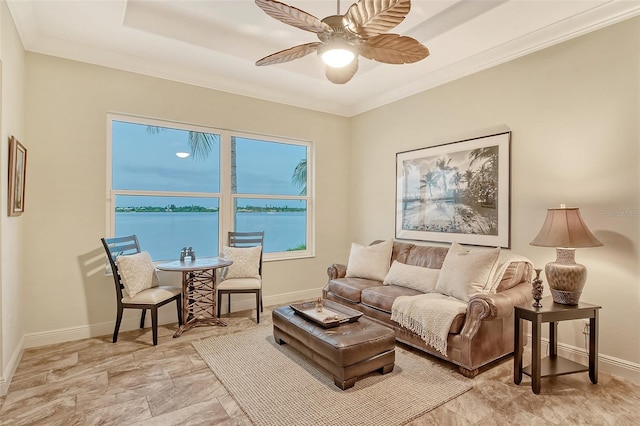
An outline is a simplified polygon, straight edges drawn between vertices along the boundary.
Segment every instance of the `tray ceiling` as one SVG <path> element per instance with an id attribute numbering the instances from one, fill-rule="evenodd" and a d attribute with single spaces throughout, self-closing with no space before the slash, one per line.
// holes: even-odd
<path id="1" fill-rule="evenodd" d="M 429 48 L 431 55 L 416 64 L 392 65 L 377 63 L 361 58 L 359 72 L 345 85 L 335 85 L 326 80 L 317 55 L 311 55 L 289 63 L 264 67 L 255 67 L 255 61 L 271 53 L 299 44 L 316 41 L 315 35 L 284 24 L 266 15 L 252 0 L 166 1 L 133 0 L 81 1 L 43 1 L 7 0 L 8 6 L 26 50 L 153 76 L 277 102 L 345 116 L 351 116 L 539 50 L 640 14 L 640 1 L 609 0 L 531 1 L 520 0 L 484 1 L 472 0 L 413 0 L 411 12 L 392 32 L 413 37 Z M 336 13 L 337 1 L 283 0 L 288 4 L 304 10 L 320 18 Z M 341 15 L 352 2 L 341 0 Z"/>

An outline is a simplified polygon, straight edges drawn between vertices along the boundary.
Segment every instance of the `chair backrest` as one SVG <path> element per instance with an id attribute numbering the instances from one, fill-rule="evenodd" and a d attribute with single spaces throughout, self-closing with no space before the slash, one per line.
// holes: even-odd
<path id="1" fill-rule="evenodd" d="M 262 264 L 264 248 L 264 231 L 254 232 L 236 232 L 232 231 L 228 233 L 228 247 L 254 247 L 259 245 L 263 247 L 260 254 L 259 275 L 262 276 Z"/>
<path id="2" fill-rule="evenodd" d="M 124 288 L 117 265 L 116 260 L 119 255 L 127 255 L 141 252 L 138 240 L 136 235 L 129 235 L 129 236 L 109 238 L 101 238 L 101 241 L 104 247 L 112 270 L 118 303 L 123 299 L 122 291 Z"/>

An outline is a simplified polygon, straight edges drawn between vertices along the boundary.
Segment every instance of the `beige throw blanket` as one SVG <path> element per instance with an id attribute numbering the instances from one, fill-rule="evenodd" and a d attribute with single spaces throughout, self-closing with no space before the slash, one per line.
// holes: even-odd
<path id="1" fill-rule="evenodd" d="M 425 342 L 437 350 L 445 356 L 447 355 L 447 338 L 449 330 L 453 321 L 458 314 L 465 314 L 468 304 L 455 298 L 438 293 L 428 293 L 422 295 L 397 297 L 393 303 L 391 319 L 420 336 Z"/>
<path id="2" fill-rule="evenodd" d="M 458 299 L 438 293 L 429 293 L 421 295 L 397 297 L 393 303 L 391 319 L 420 336 L 425 342 L 446 356 L 447 352 L 447 339 L 449 330 L 453 321 L 457 315 L 466 313 L 467 303 Z M 482 293 L 495 293 L 498 286 L 504 274 L 511 262 L 522 261 L 531 264 L 529 259 L 511 252 L 502 250 L 487 280 Z"/>

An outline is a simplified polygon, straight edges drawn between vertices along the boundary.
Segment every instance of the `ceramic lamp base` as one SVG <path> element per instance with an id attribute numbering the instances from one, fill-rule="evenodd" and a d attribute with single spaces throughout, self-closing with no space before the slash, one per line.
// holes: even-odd
<path id="1" fill-rule="evenodd" d="M 583 292 L 571 292 L 558 290 L 554 289 L 550 289 L 551 294 L 554 301 L 556 303 L 567 305 L 578 305 L 580 297 Z"/>
<path id="2" fill-rule="evenodd" d="M 567 305 L 577 305 L 586 281 L 587 273 L 585 265 L 575 263 L 575 249 L 556 248 L 557 258 L 555 262 L 548 263 L 545 267 L 545 273 L 554 302 Z"/>

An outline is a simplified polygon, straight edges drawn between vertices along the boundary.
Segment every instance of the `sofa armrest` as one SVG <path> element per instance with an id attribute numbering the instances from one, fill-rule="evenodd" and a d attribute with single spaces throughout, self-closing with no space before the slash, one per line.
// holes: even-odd
<path id="1" fill-rule="evenodd" d="M 344 278 L 346 275 L 346 265 L 342 264 L 333 264 L 328 267 L 327 272 L 330 281 L 331 280 L 340 278 Z"/>
<path id="2" fill-rule="evenodd" d="M 481 320 L 489 320 L 505 318 L 510 316 L 513 312 L 514 306 L 520 304 L 533 300 L 531 283 L 526 282 L 521 283 L 507 290 L 493 294 L 481 294 L 473 296 L 469 302 L 469 311 L 477 314 Z"/>

